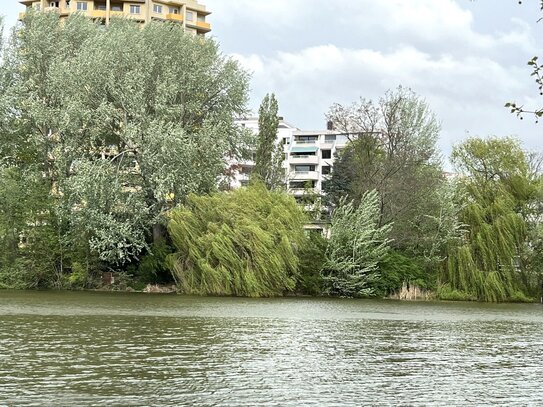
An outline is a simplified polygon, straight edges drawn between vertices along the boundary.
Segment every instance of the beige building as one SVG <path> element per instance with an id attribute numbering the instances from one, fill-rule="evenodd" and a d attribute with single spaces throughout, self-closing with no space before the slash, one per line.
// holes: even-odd
<path id="1" fill-rule="evenodd" d="M 206 8 L 195 0 L 78 0 L 61 0 L 57 1 L 45 0 L 26 0 L 19 2 L 29 8 L 33 8 L 37 10 L 54 11 L 59 12 L 62 19 L 73 13 L 80 12 L 92 18 L 103 22 L 107 25 L 112 17 L 123 17 L 133 19 L 143 24 L 152 20 L 176 22 L 183 25 L 187 32 L 200 35 L 204 35 L 212 30 L 206 18 L 210 13 Z M 19 17 L 24 18 L 24 12 Z"/>

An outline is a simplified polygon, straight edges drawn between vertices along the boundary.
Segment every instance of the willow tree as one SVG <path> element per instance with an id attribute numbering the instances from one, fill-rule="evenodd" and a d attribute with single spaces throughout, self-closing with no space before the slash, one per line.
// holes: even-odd
<path id="1" fill-rule="evenodd" d="M 151 22 L 143 27 L 124 19 L 112 21 L 107 29 L 80 15 L 72 15 L 61 24 L 57 12 L 29 12 L 14 34 L 1 63 L 3 90 L 0 100 L 1 123 L 8 129 L 1 134 L 0 146 L 9 145 L 10 166 L 30 166 L 43 176 L 53 197 L 63 247 L 72 250 L 74 262 L 76 257 L 90 258 L 106 267 L 120 268 L 139 257 L 153 239 L 160 239 L 164 212 L 183 202 L 190 193 L 214 192 L 226 166 L 226 157 L 236 157 L 241 143 L 233 118 L 245 113 L 249 78 L 234 60 L 222 55 L 215 41 L 185 34 L 181 25 Z"/>
<path id="2" fill-rule="evenodd" d="M 185 205 L 171 211 L 168 229 L 176 251 L 171 257 L 172 272 L 181 291 L 188 294 L 248 296 L 253 297 L 276 296 L 295 289 L 298 266 L 298 251 L 305 242 L 303 227 L 305 217 L 293 198 L 281 192 L 270 192 L 261 184 L 257 183 L 251 186 L 230 192 L 204 196 L 190 195 Z"/>
<path id="3" fill-rule="evenodd" d="M 456 291 L 463 297 L 487 301 L 524 300 L 530 288 L 522 277 L 526 271 L 520 256 L 526 241 L 528 227 L 525 215 L 532 204 L 536 191 L 535 186 L 531 178 L 525 152 L 521 149 L 519 142 L 511 138 L 491 138 L 485 139 L 471 138 L 453 149 L 452 160 L 461 177 L 459 185 L 465 195 L 465 206 L 459 219 L 467 227 L 461 244 L 450 248 L 448 259 L 442 274 L 442 297 Z"/>

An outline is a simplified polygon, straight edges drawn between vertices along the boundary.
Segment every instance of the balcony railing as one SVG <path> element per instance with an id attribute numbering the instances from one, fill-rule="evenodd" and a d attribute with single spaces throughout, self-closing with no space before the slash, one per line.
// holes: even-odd
<path id="1" fill-rule="evenodd" d="M 292 180 L 302 180 L 300 181 L 309 180 L 318 180 L 319 178 L 319 172 L 315 171 L 294 171 L 290 173 L 289 178 Z"/>
<path id="2" fill-rule="evenodd" d="M 166 19 L 168 20 L 182 23 L 183 21 L 183 17 L 181 14 L 169 13 L 167 14 L 166 15 Z"/>

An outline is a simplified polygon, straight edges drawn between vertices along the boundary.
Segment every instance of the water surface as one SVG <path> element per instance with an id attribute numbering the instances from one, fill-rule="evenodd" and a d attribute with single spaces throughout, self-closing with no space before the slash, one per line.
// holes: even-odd
<path id="1" fill-rule="evenodd" d="M 404 302 L 289 298 L 259 300 L 227 298 L 208 298 L 160 295 L 62 292 L 24 292 L 0 291 L 0 405 L 51 406 L 75 405 L 114 406 L 184 405 L 207 406 L 267 406 L 456 405 L 543 405 L 543 305 L 445 303 L 408 303 Z"/>

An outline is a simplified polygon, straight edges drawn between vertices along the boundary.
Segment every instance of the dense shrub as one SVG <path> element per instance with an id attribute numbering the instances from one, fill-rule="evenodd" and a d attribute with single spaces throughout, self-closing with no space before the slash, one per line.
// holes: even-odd
<path id="1" fill-rule="evenodd" d="M 299 275 L 296 290 L 298 293 L 310 295 L 318 295 L 322 294 L 324 283 L 321 273 L 321 271 L 326 260 L 325 252 L 326 253 L 328 242 L 320 233 L 315 232 L 311 232 L 307 238 L 306 242 L 300 252 L 300 258 Z"/>

